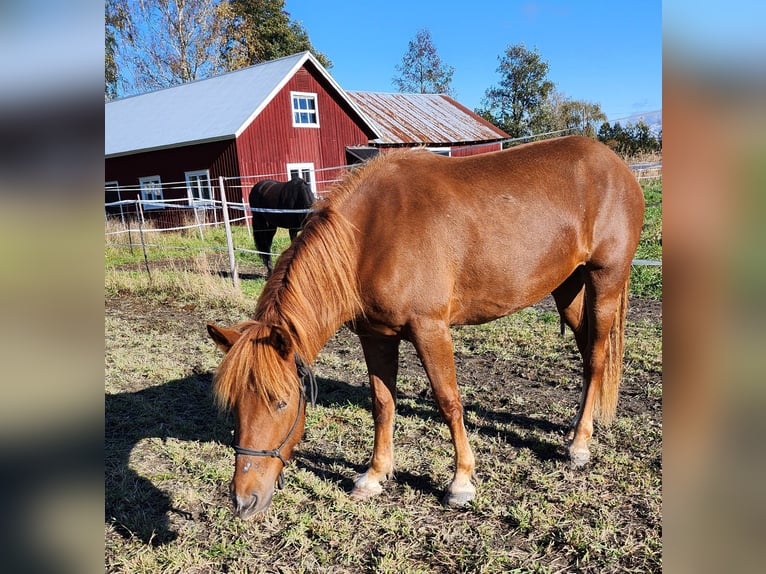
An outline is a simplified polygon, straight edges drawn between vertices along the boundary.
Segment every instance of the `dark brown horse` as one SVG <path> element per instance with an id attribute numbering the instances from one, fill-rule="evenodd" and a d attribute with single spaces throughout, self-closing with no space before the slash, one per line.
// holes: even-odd
<path id="1" fill-rule="evenodd" d="M 264 180 L 255 184 L 249 193 L 249 203 L 252 213 L 252 227 L 255 246 L 264 264 L 267 268 L 267 275 L 271 274 L 272 270 L 271 257 L 271 246 L 276 231 L 279 227 L 288 229 L 291 240 L 295 238 L 302 227 L 307 216 L 307 210 L 311 208 L 314 198 L 311 188 L 307 182 L 296 176 L 285 182 L 273 180 Z"/>
<path id="2" fill-rule="evenodd" d="M 357 478 L 351 496 L 362 499 L 379 493 L 394 469 L 393 434 L 399 344 L 403 339 L 413 343 L 427 374 L 439 410 L 449 427 L 455 450 L 455 473 L 443 500 L 446 505 L 464 505 L 476 495 L 471 481 L 475 460 L 467 439 L 457 384 L 450 325 L 483 323 L 527 307 L 552 293 L 563 321 L 573 330 L 583 361 L 584 384 L 579 408 L 568 440 L 572 465 L 580 467 L 589 460 L 588 442 L 592 435 L 594 413 L 607 423 L 614 417 L 621 372 L 629 273 L 642 226 L 644 207 L 643 193 L 630 169 L 606 147 L 588 138 L 568 137 L 523 145 L 513 149 L 465 158 L 445 158 L 422 150 L 397 152 L 382 156 L 347 177 L 309 219 L 304 230 L 280 258 L 258 302 L 253 320 L 228 329 L 207 325 L 211 337 L 226 354 L 215 377 L 217 402 L 235 413 L 236 464 L 231 489 L 236 513 L 243 518 L 268 507 L 281 473 L 304 429 L 306 398 L 300 375 L 342 323 L 348 323 L 360 338 L 369 373 L 375 426 L 373 455 L 367 471 Z"/>

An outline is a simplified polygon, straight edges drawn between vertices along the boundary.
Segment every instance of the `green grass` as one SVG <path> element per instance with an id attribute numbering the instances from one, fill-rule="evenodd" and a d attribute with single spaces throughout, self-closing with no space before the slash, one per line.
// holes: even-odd
<path id="1" fill-rule="evenodd" d="M 644 223 L 635 259 L 662 260 L 662 179 L 645 180 L 642 186 L 644 192 L 646 205 Z M 634 265 L 631 271 L 631 294 L 650 299 L 662 299 L 662 267 Z"/>

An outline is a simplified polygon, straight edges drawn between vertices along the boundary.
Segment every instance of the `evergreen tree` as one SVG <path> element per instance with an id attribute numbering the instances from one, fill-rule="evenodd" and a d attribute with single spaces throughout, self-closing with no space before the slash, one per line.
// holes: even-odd
<path id="1" fill-rule="evenodd" d="M 224 56 L 228 68 L 233 70 L 309 50 L 327 69 L 332 66 L 331 61 L 323 54 L 314 49 L 307 32 L 301 23 L 291 20 L 290 15 L 285 9 L 285 0 L 228 0 L 229 24 L 226 31 L 228 41 L 224 49 Z"/>
<path id="2" fill-rule="evenodd" d="M 399 75 L 394 77 L 392 81 L 399 91 L 405 93 L 430 93 L 454 95 L 454 91 L 451 85 L 454 68 L 442 62 L 433 43 L 430 32 L 426 29 L 418 31 L 414 40 L 409 41 L 407 50 L 402 59 L 402 64 L 395 66 Z"/>

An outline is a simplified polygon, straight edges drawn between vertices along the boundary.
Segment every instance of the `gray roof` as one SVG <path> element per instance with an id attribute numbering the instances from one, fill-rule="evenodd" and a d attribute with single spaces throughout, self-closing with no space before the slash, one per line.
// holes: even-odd
<path id="1" fill-rule="evenodd" d="M 105 105 L 105 155 L 108 157 L 232 138 L 238 136 L 258 115 L 301 66 L 310 61 L 338 92 L 341 97 L 366 121 L 366 117 L 310 52 L 304 52 L 217 76 L 110 102 Z"/>
<path id="2" fill-rule="evenodd" d="M 448 96 L 440 94 L 412 94 L 348 91 L 347 95 L 361 108 L 373 122 L 379 137 L 373 143 L 379 145 L 409 145 L 416 144 L 439 145 L 448 145 L 497 141 L 510 138 L 510 136 Z"/>

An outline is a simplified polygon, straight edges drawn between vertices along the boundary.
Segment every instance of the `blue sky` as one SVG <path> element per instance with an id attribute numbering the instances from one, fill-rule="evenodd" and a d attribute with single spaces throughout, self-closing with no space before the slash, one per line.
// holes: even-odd
<path id="1" fill-rule="evenodd" d="M 487 88 L 498 83 L 498 58 L 508 45 L 523 43 L 530 49 L 536 48 L 549 65 L 548 78 L 569 98 L 599 103 L 610 120 L 662 109 L 662 3 L 657 0 L 643 2 L 603 1 L 538 1 L 494 0 L 478 1 L 388 0 L 384 1 L 286 0 L 286 8 L 293 19 L 303 23 L 315 48 L 328 56 L 333 63 L 330 72 L 345 90 L 396 91 L 391 81 L 410 41 L 422 27 L 429 29 L 438 52 L 443 61 L 455 68 L 453 83 L 458 101 L 472 109 L 478 107 Z"/>

